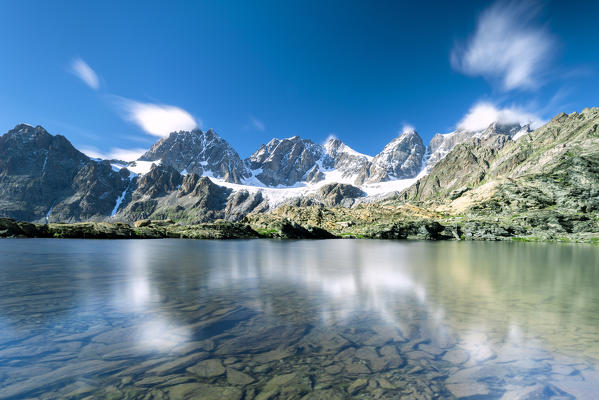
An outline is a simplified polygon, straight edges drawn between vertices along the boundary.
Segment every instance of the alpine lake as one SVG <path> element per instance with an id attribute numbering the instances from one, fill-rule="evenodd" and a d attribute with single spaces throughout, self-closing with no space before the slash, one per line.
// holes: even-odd
<path id="1" fill-rule="evenodd" d="M 585 244 L 494 242 L 425 242 L 358 240 L 271 241 L 267 240 L 198 241 L 177 239 L 131 240 L 4 239 L 0 241 L 0 399 L 315 399 L 581 399 L 599 399 L 599 246 Z"/>

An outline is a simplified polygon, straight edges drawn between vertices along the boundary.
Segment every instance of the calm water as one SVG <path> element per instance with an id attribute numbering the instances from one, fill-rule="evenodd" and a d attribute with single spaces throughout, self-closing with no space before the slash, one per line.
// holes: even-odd
<path id="1" fill-rule="evenodd" d="M 355 241 L 201 241 L 169 240 L 125 241 L 0 239 L 0 398 L 231 399 L 453 398 L 458 397 L 518 399 L 572 398 L 597 399 L 599 389 L 599 247 L 588 245 L 498 243 Z"/>

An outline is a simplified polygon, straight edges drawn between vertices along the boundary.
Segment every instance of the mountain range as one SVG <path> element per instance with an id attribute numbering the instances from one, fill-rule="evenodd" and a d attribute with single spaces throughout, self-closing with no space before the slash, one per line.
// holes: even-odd
<path id="1" fill-rule="evenodd" d="M 171 219 L 184 223 L 198 223 L 221 219 L 238 221 L 250 214 L 263 213 L 286 207 L 327 207 L 353 209 L 362 206 L 377 205 L 390 200 L 430 207 L 465 210 L 485 194 L 478 186 L 489 187 L 491 176 L 495 186 L 509 187 L 516 169 L 518 177 L 559 156 L 568 158 L 558 145 L 564 133 L 553 128 L 564 118 L 585 126 L 597 127 L 597 109 L 586 109 L 579 114 L 560 115 L 534 132 L 528 125 L 494 123 L 479 131 L 457 130 L 447 134 L 437 134 L 426 147 L 416 131 L 407 129 L 386 145 L 380 153 L 372 156 L 359 153 L 334 137 L 321 144 L 296 136 L 283 139 L 271 139 L 244 161 L 230 144 L 211 129 L 173 132 L 160 140 L 134 162 L 93 159 L 74 148 L 65 137 L 48 133 L 44 128 L 21 124 L 0 137 L 0 217 L 36 222 L 116 221 L 131 222 L 143 219 Z M 540 148 L 547 148 L 540 160 L 524 168 L 522 163 L 529 163 L 530 152 L 538 152 Z M 497 154 L 507 153 L 504 163 L 496 168 Z M 594 182 L 596 172 L 584 172 L 580 174 Z M 561 144 L 569 150 L 573 144 L 567 141 Z M 593 150 L 596 141 L 585 142 Z"/>

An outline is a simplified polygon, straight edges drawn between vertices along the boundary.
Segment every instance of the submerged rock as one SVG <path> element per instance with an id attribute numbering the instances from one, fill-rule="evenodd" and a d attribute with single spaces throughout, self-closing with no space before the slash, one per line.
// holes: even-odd
<path id="1" fill-rule="evenodd" d="M 191 367 L 187 368 L 187 371 L 202 378 L 209 378 L 219 376 L 225 374 L 225 369 L 220 359 L 207 359 L 199 362 Z"/>

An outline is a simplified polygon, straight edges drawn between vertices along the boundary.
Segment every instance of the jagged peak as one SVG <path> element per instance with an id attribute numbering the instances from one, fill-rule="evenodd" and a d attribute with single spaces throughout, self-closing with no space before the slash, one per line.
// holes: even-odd
<path id="1" fill-rule="evenodd" d="M 25 123 L 19 123 L 12 129 L 7 132 L 7 133 L 12 134 L 43 134 L 50 135 L 41 125 L 33 126 L 29 124 Z"/>
<path id="2" fill-rule="evenodd" d="M 334 137 L 330 137 L 324 145 L 325 153 L 330 156 L 333 157 L 340 153 L 343 153 L 358 157 L 363 157 L 369 160 L 373 159 L 371 156 L 361 153 L 355 150 L 341 141 L 340 139 Z"/>
<path id="3" fill-rule="evenodd" d="M 268 147 L 275 146 L 281 142 L 281 140 L 277 138 L 272 138 L 266 145 Z M 261 147 L 265 145 L 264 144 L 262 144 Z"/>
<path id="4" fill-rule="evenodd" d="M 395 138 L 384 147 L 383 151 L 391 149 L 403 144 L 404 142 L 416 140 L 417 144 L 419 141 L 422 145 L 423 143 L 422 139 L 415 129 L 411 129 L 402 132 Z"/>

